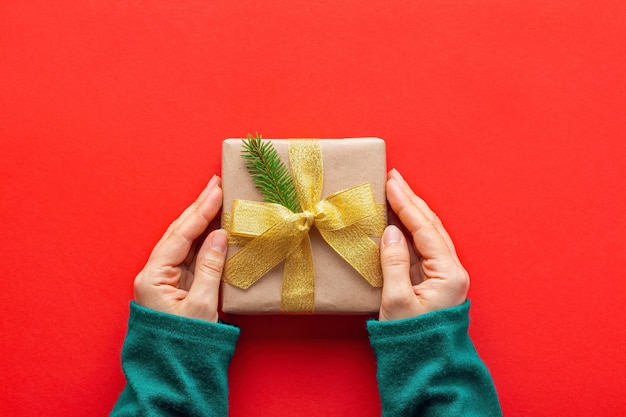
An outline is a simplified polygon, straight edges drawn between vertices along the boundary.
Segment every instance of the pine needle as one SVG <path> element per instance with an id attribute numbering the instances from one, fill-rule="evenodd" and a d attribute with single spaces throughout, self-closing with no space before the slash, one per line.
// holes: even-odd
<path id="1" fill-rule="evenodd" d="M 246 167 L 252 178 L 256 188 L 261 192 L 265 201 L 282 205 L 294 212 L 299 212 L 300 209 L 296 190 L 290 173 L 280 158 L 273 145 L 270 141 L 262 142 L 262 137 L 257 133 L 254 137 L 248 133 L 247 138 L 243 140 L 243 147 L 242 156 L 246 162 Z"/>

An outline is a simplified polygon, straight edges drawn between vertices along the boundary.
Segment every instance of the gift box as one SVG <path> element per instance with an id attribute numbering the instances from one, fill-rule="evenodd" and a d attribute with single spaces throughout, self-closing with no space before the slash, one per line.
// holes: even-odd
<path id="1" fill-rule="evenodd" d="M 227 313 L 244 314 L 363 314 L 377 312 L 380 306 L 382 281 L 378 245 L 387 220 L 385 190 L 387 168 L 386 163 L 385 142 L 378 138 L 352 138 L 311 140 L 261 139 L 271 142 L 294 179 L 301 205 L 297 213 L 276 204 L 264 202 L 247 169 L 243 154 L 243 139 L 225 139 L 222 149 L 222 175 L 223 197 L 222 227 L 229 231 L 229 245 L 222 286 L 222 310 Z"/>

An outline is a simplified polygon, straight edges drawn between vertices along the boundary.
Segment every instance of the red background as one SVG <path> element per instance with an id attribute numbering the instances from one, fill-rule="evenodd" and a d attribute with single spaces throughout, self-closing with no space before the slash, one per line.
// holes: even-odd
<path id="1" fill-rule="evenodd" d="M 472 339 L 492 373 L 506 416 L 626 415 L 625 302 L 626 162 L 626 78 L 626 3 L 619 1 L 300 1 L 8 1 L 0 4 L 0 192 L 2 289 L 0 307 L 0 414 L 4 416 L 106 416 L 124 384 L 119 355 L 125 332 L 133 279 L 159 236 L 220 168 L 221 139 L 258 131 L 266 137 L 321 137 L 380 136 L 388 142 L 388 166 L 398 168 L 443 219 L 472 278 Z M 231 416 L 377 416 L 380 412 L 374 363 L 362 317 L 229 317 L 243 329 L 231 370 Z"/>

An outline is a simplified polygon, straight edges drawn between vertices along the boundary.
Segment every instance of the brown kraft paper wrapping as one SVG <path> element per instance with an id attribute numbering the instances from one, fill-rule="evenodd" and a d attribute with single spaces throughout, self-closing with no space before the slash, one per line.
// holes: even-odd
<path id="1" fill-rule="evenodd" d="M 315 275 L 315 314 L 361 314 L 377 312 L 380 306 L 381 288 L 373 287 L 322 239 L 314 226 L 310 231 Z M 385 204 L 386 163 L 385 142 L 377 138 L 353 138 L 349 139 L 319 139 L 323 162 L 323 180 L 322 199 L 331 194 L 366 182 L 370 184 L 377 204 Z M 247 289 L 241 289 L 227 283 L 222 282 L 222 310 L 227 313 L 244 314 L 280 314 L 283 267 L 282 261 Z M 262 196 L 255 187 L 241 156 L 242 139 L 227 139 L 223 142 L 222 160 L 223 212 L 231 212 L 234 199 L 262 201 Z M 285 164 L 289 169 L 288 139 L 270 139 Z M 229 246 L 228 258 L 241 248 Z M 378 244 L 379 238 L 371 238 Z"/>

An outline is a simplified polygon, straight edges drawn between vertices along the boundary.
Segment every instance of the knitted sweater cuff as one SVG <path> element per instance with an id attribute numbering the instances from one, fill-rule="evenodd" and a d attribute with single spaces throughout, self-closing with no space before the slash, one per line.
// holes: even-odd
<path id="1" fill-rule="evenodd" d="M 372 342 L 381 341 L 390 341 L 397 338 L 415 337 L 408 335 L 413 335 L 426 333 L 438 330 L 451 324 L 468 325 L 469 315 L 470 301 L 466 300 L 463 304 L 454 307 L 438 310 L 413 317 L 404 319 L 388 321 L 383 321 L 371 320 L 367 322 L 367 328 Z"/>
<path id="2" fill-rule="evenodd" d="M 178 338 L 186 340 L 195 339 L 199 341 L 210 340 L 219 340 L 229 345 L 233 345 L 237 342 L 240 333 L 240 329 L 234 326 L 220 322 L 216 323 L 197 319 L 184 317 L 158 311 L 141 306 L 133 301 L 130 302 L 130 311 L 129 326 L 137 330 L 165 334 L 170 338 Z"/>

